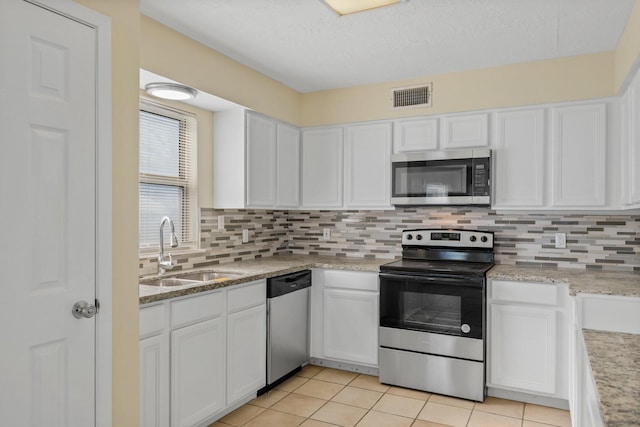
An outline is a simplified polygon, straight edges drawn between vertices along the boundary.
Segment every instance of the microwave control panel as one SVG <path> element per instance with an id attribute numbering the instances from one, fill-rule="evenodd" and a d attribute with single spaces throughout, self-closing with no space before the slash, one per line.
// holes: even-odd
<path id="1" fill-rule="evenodd" d="M 490 158 L 475 158 L 472 163 L 473 171 L 473 196 L 490 196 Z"/>

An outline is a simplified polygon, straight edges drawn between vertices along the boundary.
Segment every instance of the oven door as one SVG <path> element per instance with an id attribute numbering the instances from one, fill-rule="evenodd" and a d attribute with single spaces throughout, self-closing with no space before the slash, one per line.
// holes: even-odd
<path id="1" fill-rule="evenodd" d="M 380 273 L 380 326 L 385 327 L 480 339 L 484 339 L 485 297 L 484 278 L 449 275 L 412 275 Z"/>

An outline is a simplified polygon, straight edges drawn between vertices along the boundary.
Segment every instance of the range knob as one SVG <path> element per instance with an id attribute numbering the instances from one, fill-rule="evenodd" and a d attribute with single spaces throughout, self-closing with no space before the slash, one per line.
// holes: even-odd
<path id="1" fill-rule="evenodd" d="M 473 236 L 470 236 L 470 240 L 471 242 L 475 242 L 477 239 L 475 235 L 471 235 Z"/>
<path id="2" fill-rule="evenodd" d="M 487 240 L 488 240 L 486 236 L 482 236 L 481 239 L 482 242 L 487 242 Z"/>
<path id="3" fill-rule="evenodd" d="M 422 240 L 423 236 L 419 234 L 416 236 L 417 241 L 418 240 Z"/>
<path id="4" fill-rule="evenodd" d="M 412 240 L 413 238 L 414 237 L 410 234 L 407 234 L 406 237 L 407 240 Z"/>

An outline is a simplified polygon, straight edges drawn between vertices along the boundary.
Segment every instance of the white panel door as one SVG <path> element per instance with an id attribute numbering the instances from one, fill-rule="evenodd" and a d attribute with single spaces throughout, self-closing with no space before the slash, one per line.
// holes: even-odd
<path id="1" fill-rule="evenodd" d="M 488 113 L 480 113 L 478 114 L 470 114 L 447 116 L 443 117 L 443 129 L 442 148 L 447 149 L 481 147 L 488 146 Z"/>
<path id="2" fill-rule="evenodd" d="M 544 133 L 544 109 L 539 109 L 531 110 L 504 112 L 497 113 L 496 148 L 494 153 L 495 163 L 495 187 L 494 208 L 539 207 L 543 205 L 544 165 L 545 140 Z"/>
<path id="3" fill-rule="evenodd" d="M 247 207 L 274 207 L 276 202 L 276 124 L 275 120 L 250 113 L 247 113 L 246 143 L 247 147 L 246 158 L 247 177 L 246 202 Z"/>
<path id="4" fill-rule="evenodd" d="M 343 201 L 343 131 L 342 127 L 304 130 L 302 140 L 302 207 L 317 208 L 342 207 Z"/>
<path id="5" fill-rule="evenodd" d="M 629 109 L 630 115 L 630 121 L 628 141 L 628 153 L 629 183 L 629 200 L 630 204 L 636 205 L 640 204 L 640 71 L 638 73 L 633 84 L 629 89 L 629 99 L 630 105 Z"/>
<path id="6" fill-rule="evenodd" d="M 266 305 L 263 304 L 252 308 L 228 315 L 227 324 L 227 406 L 253 392 L 254 393 L 266 384 Z"/>
<path id="7" fill-rule="evenodd" d="M 351 208 L 390 208 L 391 178 L 391 165 L 392 123 L 380 123 L 378 124 L 356 125 L 347 127 L 345 149 L 346 207 Z"/>
<path id="8" fill-rule="evenodd" d="M 2 0 L 0 9 L 0 113 L 0 219 L 4 244 L 0 250 L 0 270 L 3 276 L 0 288 L 0 336 L 3 340 L 0 355 L 0 424 L 8 426 L 95 426 L 95 317 L 75 319 L 71 308 L 79 299 L 94 304 L 96 292 L 96 38 L 95 29 L 23 1 Z"/>
<path id="9" fill-rule="evenodd" d="M 552 309 L 514 305 L 492 304 L 490 310 L 490 337 L 489 352 L 490 376 L 489 381 L 491 386 L 515 388 L 529 392 L 556 393 L 557 339 L 557 328 L 556 311 Z"/>
<path id="10" fill-rule="evenodd" d="M 140 340 L 140 427 L 169 427 L 169 344 L 167 335 L 158 335 Z"/>
<path id="11" fill-rule="evenodd" d="M 276 206 L 279 208 L 297 208 L 299 205 L 299 185 L 300 177 L 299 173 L 300 167 L 300 131 L 295 127 L 279 123 L 277 125 L 277 149 L 276 153 L 277 179 L 277 193 Z"/>
<path id="12" fill-rule="evenodd" d="M 324 289 L 323 333 L 324 357 L 341 360 L 346 362 L 378 365 L 378 293 L 352 290 L 334 289 Z"/>
<path id="13" fill-rule="evenodd" d="M 171 331 L 171 377 L 171 426 L 176 427 L 188 427 L 196 425 L 213 415 L 225 407 L 225 338 L 224 317 L 219 317 Z"/>
<path id="14" fill-rule="evenodd" d="M 605 205 L 606 171 L 606 104 L 595 104 L 582 106 L 554 108 L 552 126 L 553 140 L 552 144 L 553 148 L 553 205 L 564 207 L 596 207 Z"/>
<path id="15" fill-rule="evenodd" d="M 402 119 L 394 121 L 394 138 L 393 147 L 394 153 L 399 153 L 416 151 L 435 150 L 438 148 L 438 118 L 411 118 L 409 119 Z"/>

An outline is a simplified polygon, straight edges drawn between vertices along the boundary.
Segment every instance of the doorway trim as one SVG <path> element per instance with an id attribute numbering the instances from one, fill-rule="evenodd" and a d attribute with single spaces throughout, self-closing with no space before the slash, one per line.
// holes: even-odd
<path id="1" fill-rule="evenodd" d="M 112 127 L 111 98 L 112 94 L 111 75 L 111 19 L 89 8 L 69 0 L 23 0 L 89 26 L 96 31 L 96 133 L 95 137 L 96 149 L 95 167 L 96 171 L 96 285 L 96 299 L 100 302 L 99 311 L 96 317 L 95 346 L 95 427 L 112 427 L 112 245 Z"/>

